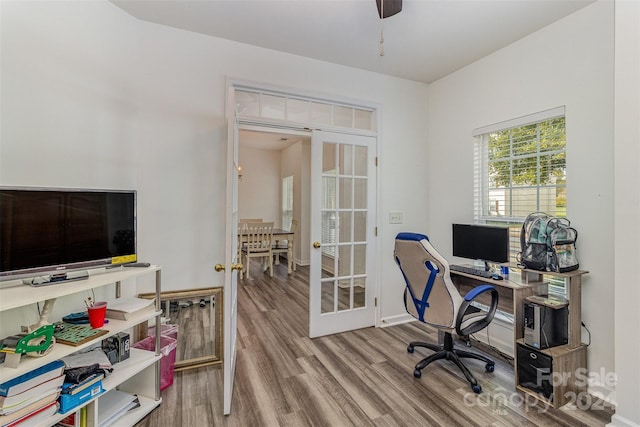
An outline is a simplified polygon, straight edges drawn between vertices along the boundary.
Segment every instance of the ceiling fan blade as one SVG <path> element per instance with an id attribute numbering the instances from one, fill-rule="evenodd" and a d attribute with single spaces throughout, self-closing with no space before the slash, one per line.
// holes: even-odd
<path id="1" fill-rule="evenodd" d="M 392 16 L 398 13 L 402 10 L 402 0 L 376 0 L 379 18 L 383 19 Z M 382 7 L 382 2 L 384 2 L 384 7 Z"/>

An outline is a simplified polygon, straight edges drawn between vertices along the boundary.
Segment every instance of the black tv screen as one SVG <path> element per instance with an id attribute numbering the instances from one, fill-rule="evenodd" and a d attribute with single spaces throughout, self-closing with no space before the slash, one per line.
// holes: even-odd
<path id="1" fill-rule="evenodd" d="M 502 227 L 479 225 L 453 224 L 453 256 L 477 260 L 488 261 L 499 263 L 509 262 L 509 229 L 506 227 Z"/>
<path id="2" fill-rule="evenodd" d="M 108 265 L 115 265 L 136 261 L 136 192 L 130 191 L 19 188 L 0 187 L 0 280 L 49 274 L 59 274 L 68 271 Z"/>

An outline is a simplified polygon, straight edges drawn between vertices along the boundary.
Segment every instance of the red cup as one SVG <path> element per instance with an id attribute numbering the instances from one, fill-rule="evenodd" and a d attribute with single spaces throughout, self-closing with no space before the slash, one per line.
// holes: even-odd
<path id="1" fill-rule="evenodd" d="M 107 306 L 107 302 L 95 302 L 92 307 L 88 307 L 88 312 L 89 322 L 92 328 L 101 328 L 104 324 Z"/>

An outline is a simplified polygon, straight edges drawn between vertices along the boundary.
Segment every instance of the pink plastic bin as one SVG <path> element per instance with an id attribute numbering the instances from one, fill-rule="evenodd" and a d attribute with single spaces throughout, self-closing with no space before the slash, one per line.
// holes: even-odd
<path id="1" fill-rule="evenodd" d="M 161 391 L 172 385 L 174 380 L 174 371 L 176 355 L 177 340 L 168 336 L 160 335 L 160 343 L 161 347 L 160 351 L 162 355 L 160 362 L 160 372 L 161 370 L 160 387 Z M 150 336 L 132 344 L 134 348 L 151 351 L 155 351 L 155 336 Z"/>
<path id="2" fill-rule="evenodd" d="M 178 339 L 177 334 L 178 336 L 178 325 L 174 324 L 162 324 L 160 333 L 164 336 L 167 336 L 176 340 Z M 150 326 L 148 329 L 148 336 L 155 336 L 155 326 Z"/>

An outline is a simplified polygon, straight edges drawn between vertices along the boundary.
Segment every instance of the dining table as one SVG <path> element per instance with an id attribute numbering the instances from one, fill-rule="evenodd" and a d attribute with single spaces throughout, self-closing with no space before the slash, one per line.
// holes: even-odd
<path id="1" fill-rule="evenodd" d="M 288 274 L 291 274 L 293 270 L 293 241 L 295 233 L 287 230 L 274 228 L 272 231 L 272 238 L 273 242 L 277 245 L 280 240 L 287 240 L 287 270 Z M 246 241 L 243 234 L 238 229 L 238 244 L 240 245 Z M 276 261 L 277 265 L 279 262 L 279 257 Z"/>

